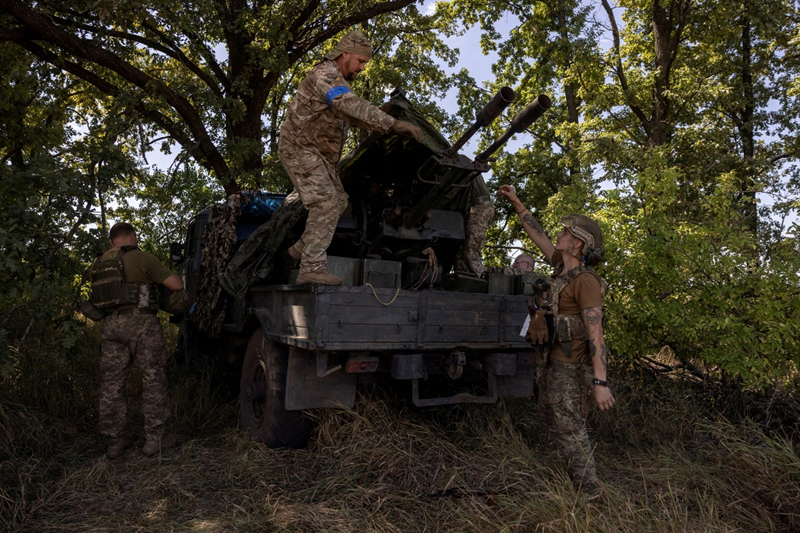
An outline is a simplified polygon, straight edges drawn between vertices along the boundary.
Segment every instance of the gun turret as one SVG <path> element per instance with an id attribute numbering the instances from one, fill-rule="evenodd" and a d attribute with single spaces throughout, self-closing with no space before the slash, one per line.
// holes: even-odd
<path id="1" fill-rule="evenodd" d="M 463 145 L 470 136 L 481 127 L 481 121 L 487 117 L 496 118 L 509 103 L 501 104 L 508 99 L 503 96 L 504 87 L 481 112 L 472 127 L 449 149 L 442 154 L 431 156 L 420 168 L 417 173 L 418 181 L 432 186 L 425 196 L 410 209 L 403 219 L 403 226 L 409 230 L 423 219 L 431 208 L 453 187 L 467 187 L 470 181 L 480 174 L 489 170 L 488 162 L 491 155 L 501 147 L 515 134 L 524 131 L 551 106 L 551 99 L 545 95 L 540 95 L 512 120 L 511 124 L 504 134 L 489 147 L 476 157 L 474 162 L 465 156 L 457 154 L 457 148 Z M 513 95 L 513 91 L 509 89 L 506 95 Z"/>

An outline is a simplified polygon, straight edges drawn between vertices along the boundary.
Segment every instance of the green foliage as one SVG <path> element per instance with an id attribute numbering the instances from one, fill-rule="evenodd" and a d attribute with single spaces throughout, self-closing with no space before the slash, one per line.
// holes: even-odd
<path id="1" fill-rule="evenodd" d="M 734 172 L 720 176 L 714 192 L 703 197 L 694 208 L 695 219 L 676 223 L 675 213 L 683 207 L 675 188 L 682 178 L 680 172 L 666 165 L 663 157 L 655 156 L 647 162 L 648 170 L 637 176 L 638 193 L 606 192 L 594 214 L 604 227 L 608 250 L 608 260 L 601 271 L 610 285 L 608 337 L 616 355 L 627 358 L 652 353 L 667 344 L 680 356 L 739 377 L 750 386 L 764 387 L 787 375 L 800 364 L 796 331 L 800 323 L 800 287 L 797 283 L 800 261 L 796 239 L 781 237 L 773 241 L 765 241 L 741 229 L 741 199 L 737 198 L 739 181 Z M 659 201 L 641 201 L 654 195 Z"/>
<path id="2" fill-rule="evenodd" d="M 756 3 L 623 0 L 616 6 L 561 0 L 526 0 L 514 3 L 455 0 L 437 3 L 434 14 L 425 16 L 411 0 L 385 2 L 342 0 L 315 5 L 289 0 L 270 3 L 74 1 L 68 9 L 53 4 L 9 2 L 2 12 L 4 80 L 0 90 L 0 196 L 5 206 L 0 216 L 0 335 L 4 350 L 19 348 L 34 325 L 60 331 L 65 357 L 75 349 L 69 302 L 87 262 L 104 246 L 108 225 L 123 218 L 137 226 L 143 247 L 166 260 L 168 242 L 193 213 L 239 189 L 264 188 L 287 193 L 291 186 L 276 156 L 279 130 L 288 103 L 305 74 L 342 33 L 357 26 L 375 43 L 375 56 L 354 85 L 357 93 L 378 105 L 398 86 L 450 137 L 457 137 L 474 118 L 474 112 L 503 84 L 513 87 L 519 97 L 503 117 L 481 134 L 481 148 L 496 138 L 521 108 L 542 92 L 553 97 L 554 107 L 525 134 L 518 135 L 494 163 L 490 186 L 509 183 L 551 234 L 564 214 L 581 211 L 597 218 L 606 231 L 607 263 L 600 269 L 610 283 L 608 337 L 615 356 L 629 360 L 669 345 L 679 357 L 759 387 L 797 368 L 798 255 L 800 68 L 797 3 L 781 0 Z M 449 74 L 459 55 L 443 41 L 475 25 L 482 29 L 482 50 L 496 54 L 492 80 L 476 80 L 467 69 Z M 498 200 L 496 225 L 488 232 L 487 263 L 507 264 L 509 247 L 532 248 L 509 205 Z M 167 170 L 149 167 L 155 148 L 176 158 Z M 435 102 L 456 91 L 459 109 L 449 113 Z"/>
<path id="3" fill-rule="evenodd" d="M 508 84 L 527 102 L 541 91 L 554 95 L 554 106 L 521 142 L 521 148 L 495 163 L 492 185 L 511 183 L 534 215 L 554 234 L 561 216 L 575 211 L 596 217 L 606 232 L 607 262 L 599 270 L 609 282 L 607 337 L 615 357 L 631 360 L 669 345 L 681 359 L 734 377 L 751 387 L 763 387 L 794 372 L 799 365 L 797 332 L 799 325 L 797 218 L 799 205 L 797 128 L 800 123 L 797 102 L 798 56 L 796 52 L 798 14 L 796 4 L 780 0 L 761 3 L 671 1 L 659 3 L 628 0 L 619 3 L 620 11 L 603 1 L 592 14 L 590 6 L 555 0 L 493 5 L 473 0 L 453 0 L 439 7 L 466 25 L 481 25 L 483 49 L 498 53 L 491 87 Z M 499 200 L 497 225 L 489 232 L 490 243 L 503 247 L 521 241 L 522 248 L 533 249 L 510 206 Z M 489 248 L 485 258 L 496 265 L 508 262 L 505 248 Z M 498 21 L 512 22 L 507 35 L 497 30 Z M 483 142 L 503 128 L 501 123 Z"/>
<path id="4" fill-rule="evenodd" d="M 67 5 L 13 2 L 3 7 L 0 22 L 4 38 L 86 82 L 110 100 L 108 107 L 123 115 L 135 127 L 145 153 L 152 140 L 163 135 L 167 150 L 174 148 L 211 174 L 229 195 L 243 189 L 268 187 L 279 191 L 289 185 L 276 160 L 278 129 L 283 120 L 283 112 L 298 82 L 338 35 L 359 26 L 374 40 L 381 59 L 371 72 L 366 98 L 383 100 L 382 87 L 400 82 L 414 90 L 439 93 L 449 88 L 450 81 L 430 59 L 431 55 L 453 62 L 452 53 L 441 41 L 440 34 L 448 31 L 435 17 L 421 16 L 411 0 L 337 0 L 323 3 L 283 0 L 275 2 L 149 1 L 80 0 Z"/>

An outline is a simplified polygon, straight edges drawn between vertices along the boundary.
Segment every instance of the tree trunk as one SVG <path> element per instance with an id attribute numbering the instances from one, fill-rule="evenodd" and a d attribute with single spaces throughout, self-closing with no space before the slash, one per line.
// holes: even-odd
<path id="1" fill-rule="evenodd" d="M 654 0 L 652 20 L 655 60 L 654 64 L 655 78 L 653 89 L 653 102 L 651 118 L 646 128 L 650 146 L 660 146 L 668 142 L 670 101 L 667 95 L 670 85 L 670 76 L 671 58 L 673 54 L 672 44 L 672 21 L 669 16 L 668 10 L 658 0 Z"/>
<path id="2" fill-rule="evenodd" d="M 755 99 L 752 75 L 752 26 L 748 12 L 748 4 L 744 3 L 744 12 L 740 20 L 741 30 L 741 75 L 743 105 L 737 114 L 737 129 L 741 139 L 743 161 L 741 189 L 744 201 L 742 209 L 742 215 L 746 228 L 753 233 L 757 232 L 758 222 L 757 207 L 755 194 L 754 163 L 755 140 L 753 119 L 755 110 Z"/>

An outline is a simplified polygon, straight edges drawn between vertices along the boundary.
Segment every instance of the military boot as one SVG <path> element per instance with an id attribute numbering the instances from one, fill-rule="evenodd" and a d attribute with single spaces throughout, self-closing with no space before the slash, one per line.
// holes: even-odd
<path id="1" fill-rule="evenodd" d="M 300 261 L 302 256 L 302 246 L 297 246 L 301 244 L 300 240 L 298 242 L 291 246 L 288 250 L 289 255 L 295 260 Z"/>
<path id="2" fill-rule="evenodd" d="M 107 441 L 106 457 L 110 459 L 114 459 L 120 457 L 124 453 L 125 449 L 129 446 L 130 442 L 126 437 L 121 437 L 117 438 L 109 438 Z"/>
<path id="3" fill-rule="evenodd" d="M 296 281 L 297 284 L 315 284 L 333 286 L 342 285 L 342 279 L 330 273 L 326 270 L 320 270 L 322 271 L 306 272 L 300 272 Z"/>
<path id="4" fill-rule="evenodd" d="M 583 498 L 586 502 L 593 502 L 601 498 L 603 490 L 602 485 L 596 475 L 591 476 L 586 476 L 582 479 L 577 478 L 573 479 L 573 484 L 577 492 L 581 494 Z"/>
<path id="5" fill-rule="evenodd" d="M 153 455 L 167 449 L 175 447 L 177 440 L 174 434 L 162 437 L 147 437 L 144 445 L 142 449 L 142 452 L 147 455 Z"/>

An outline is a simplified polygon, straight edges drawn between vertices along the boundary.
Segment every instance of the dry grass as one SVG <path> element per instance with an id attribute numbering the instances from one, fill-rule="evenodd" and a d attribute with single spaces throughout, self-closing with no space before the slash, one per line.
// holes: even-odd
<path id="1" fill-rule="evenodd" d="M 606 485 L 602 501 L 588 505 L 573 491 L 560 462 L 536 417 L 535 404 L 529 400 L 509 401 L 496 406 L 457 406 L 417 411 L 377 389 L 361 394 L 353 411 L 316 411 L 317 429 L 307 450 L 271 450 L 249 441 L 238 429 L 236 402 L 212 391 L 209 379 L 172 376 L 173 428 L 183 439 L 180 448 L 150 459 L 134 448 L 114 462 L 103 458 L 103 442 L 96 429 L 92 340 L 87 339 L 84 355 L 59 368 L 48 390 L 37 390 L 30 402 L 20 384 L 30 387 L 35 380 L 12 380 L 0 395 L 0 528 L 13 532 L 78 531 L 286 531 L 290 532 L 439 531 L 466 532 L 506 531 L 577 532 L 791 532 L 800 530 L 800 459 L 790 441 L 766 436 L 761 427 L 747 421 L 734 425 L 714 415 L 691 385 L 673 380 L 622 383 L 617 386 L 618 409 L 592 418 L 599 472 Z M 134 401 L 132 427 L 141 431 L 141 418 Z M 59 373 L 72 372 L 73 381 Z"/>

